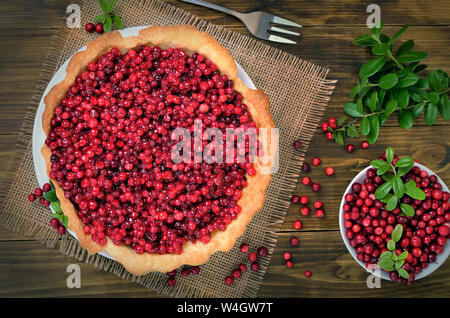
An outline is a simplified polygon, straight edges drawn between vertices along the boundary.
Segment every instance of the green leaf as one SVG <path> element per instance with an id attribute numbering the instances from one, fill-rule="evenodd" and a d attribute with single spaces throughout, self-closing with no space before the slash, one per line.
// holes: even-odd
<path id="1" fill-rule="evenodd" d="M 51 201 L 51 206 L 55 212 L 59 213 L 63 213 L 62 208 L 61 210 L 60 202 L 58 201 L 53 201 L 52 203 Z"/>
<path id="2" fill-rule="evenodd" d="M 374 91 L 370 96 L 368 108 L 373 112 L 376 110 L 378 99 L 378 95 L 377 91 Z"/>
<path id="3" fill-rule="evenodd" d="M 391 237 L 394 242 L 398 242 L 402 236 L 403 230 L 403 226 L 401 224 L 397 224 L 393 231 L 392 230 Z"/>
<path id="4" fill-rule="evenodd" d="M 103 25 L 104 31 L 107 32 L 111 31 L 112 29 L 112 18 L 108 15 L 106 18 L 105 23 Z"/>
<path id="5" fill-rule="evenodd" d="M 412 157 L 408 156 L 403 158 L 402 158 L 397 161 L 395 165 L 396 168 L 407 167 L 412 167 L 414 164 L 414 159 Z"/>
<path id="6" fill-rule="evenodd" d="M 363 88 L 362 86 L 358 92 L 358 96 L 361 98 L 365 96 L 372 88 L 369 86 L 363 86 Z"/>
<path id="7" fill-rule="evenodd" d="M 404 54 L 410 51 L 411 51 L 414 46 L 414 41 L 412 40 L 408 40 L 404 42 L 403 42 L 397 51 L 397 56 Z"/>
<path id="8" fill-rule="evenodd" d="M 389 211 L 391 211 L 396 208 L 398 199 L 396 195 L 392 195 L 388 201 L 387 201 L 386 205 L 386 209 Z"/>
<path id="9" fill-rule="evenodd" d="M 387 102 L 385 108 L 385 112 L 386 116 L 388 116 L 394 112 L 398 104 L 398 101 L 394 99 Z"/>
<path id="10" fill-rule="evenodd" d="M 362 117 L 362 113 L 358 110 L 358 108 L 357 104 L 349 102 L 344 105 L 344 110 L 349 116 L 354 117 Z"/>
<path id="11" fill-rule="evenodd" d="M 377 43 L 373 37 L 371 36 L 373 35 L 360 35 L 353 40 L 353 44 L 360 46 L 372 46 Z"/>
<path id="12" fill-rule="evenodd" d="M 440 92 L 441 88 L 441 81 L 437 72 L 435 71 L 431 71 L 428 77 L 428 81 L 431 88 L 434 92 Z"/>
<path id="13" fill-rule="evenodd" d="M 389 240 L 387 244 L 387 247 L 389 251 L 394 251 L 395 249 L 395 241 L 393 240 Z"/>
<path id="14" fill-rule="evenodd" d="M 397 259 L 397 261 L 395 263 L 395 269 L 398 270 L 400 269 L 405 262 L 404 260 Z"/>
<path id="15" fill-rule="evenodd" d="M 427 57 L 428 54 L 425 52 L 413 51 L 409 51 L 411 52 L 406 52 L 398 56 L 398 61 L 401 63 L 407 63 L 416 62 L 421 60 Z"/>
<path id="16" fill-rule="evenodd" d="M 403 88 L 399 89 L 397 94 L 398 106 L 401 108 L 405 108 L 409 103 L 409 94 L 407 89 L 406 88 Z"/>
<path id="17" fill-rule="evenodd" d="M 402 176 L 409 172 L 411 169 L 411 167 L 401 167 L 403 168 L 398 168 L 397 175 L 401 177 Z"/>
<path id="18" fill-rule="evenodd" d="M 378 37 L 380 36 L 382 29 L 384 25 L 384 21 L 381 21 L 380 26 L 378 28 L 375 26 L 371 29 L 372 33 Z"/>
<path id="19" fill-rule="evenodd" d="M 116 16 L 115 14 L 113 19 L 116 29 L 120 30 L 123 29 L 123 23 L 121 17 L 117 15 Z"/>
<path id="20" fill-rule="evenodd" d="M 56 191 L 54 190 L 50 191 L 49 191 L 45 193 L 44 194 L 43 196 L 47 201 L 51 202 L 58 201 L 57 194 L 56 196 Z"/>
<path id="21" fill-rule="evenodd" d="M 345 115 L 343 116 L 337 121 L 337 125 L 338 127 L 342 125 L 345 121 L 347 118 Z"/>
<path id="22" fill-rule="evenodd" d="M 406 259 L 408 255 L 408 251 L 406 251 L 402 252 L 398 257 L 398 260 L 404 260 Z"/>
<path id="23" fill-rule="evenodd" d="M 372 48 L 372 53 L 375 55 L 384 55 L 388 52 L 389 48 L 389 44 L 387 43 L 376 43 Z"/>
<path id="24" fill-rule="evenodd" d="M 387 146 L 386 153 L 386 159 L 390 162 L 392 162 L 394 157 L 394 152 L 393 148 L 389 146 L 388 148 Z"/>
<path id="25" fill-rule="evenodd" d="M 55 186 L 53 182 L 51 181 L 53 180 L 49 180 L 49 182 L 51 186 L 51 190 L 55 190 Z"/>
<path id="26" fill-rule="evenodd" d="M 97 23 L 99 22 L 104 23 L 106 19 L 106 15 L 104 14 L 100 15 L 99 15 L 94 18 L 94 22 Z"/>
<path id="27" fill-rule="evenodd" d="M 415 87 L 419 88 L 420 89 L 427 89 L 429 86 L 428 80 L 424 78 L 420 78 L 415 85 Z"/>
<path id="28" fill-rule="evenodd" d="M 395 175 L 393 178 L 392 182 L 394 193 L 397 198 L 399 198 L 403 197 L 405 190 L 404 184 L 403 183 L 401 179 L 398 175 Z"/>
<path id="29" fill-rule="evenodd" d="M 394 174 L 392 173 L 385 173 L 387 174 L 383 174 L 382 177 L 385 181 L 387 181 L 392 182 L 392 181 Z"/>
<path id="30" fill-rule="evenodd" d="M 409 278 L 409 274 L 405 269 L 401 268 L 399 268 L 398 271 L 399 276 L 403 277 L 403 278 L 407 279 Z"/>
<path id="31" fill-rule="evenodd" d="M 376 174 L 381 175 L 390 170 L 391 166 L 385 161 L 377 159 L 370 161 L 370 164 L 378 170 Z"/>
<path id="32" fill-rule="evenodd" d="M 398 118 L 398 122 L 400 127 L 406 129 L 408 129 L 412 127 L 413 123 L 413 117 L 412 113 L 408 110 L 404 109 L 400 109 L 397 114 Z"/>
<path id="33" fill-rule="evenodd" d="M 401 203 L 400 206 L 401 209 L 405 215 L 409 217 L 413 217 L 415 215 L 415 211 L 413 207 L 410 205 L 405 203 Z"/>
<path id="34" fill-rule="evenodd" d="M 389 73 L 389 74 L 383 76 L 380 80 L 378 86 L 384 89 L 389 89 L 396 85 L 398 81 L 398 77 L 397 74 L 393 73 Z"/>
<path id="35" fill-rule="evenodd" d="M 370 131 L 368 135 L 367 136 L 367 141 L 371 144 L 375 143 L 378 137 L 380 125 L 379 124 L 379 120 L 377 116 L 376 115 L 369 117 L 370 125 Z"/>
<path id="36" fill-rule="evenodd" d="M 381 67 L 385 64 L 386 60 L 386 56 L 380 56 L 368 62 L 361 67 L 359 73 L 361 78 L 367 78 L 374 74 L 381 69 Z"/>
<path id="37" fill-rule="evenodd" d="M 386 271 L 390 271 L 394 270 L 394 263 L 392 259 L 390 259 L 384 258 L 386 259 L 381 259 L 377 264 L 380 268 Z"/>
<path id="38" fill-rule="evenodd" d="M 436 104 L 429 103 L 425 111 L 425 123 L 430 126 L 434 124 L 436 120 L 437 116 L 437 108 Z"/>
<path id="39" fill-rule="evenodd" d="M 106 7 L 108 11 L 106 12 L 110 13 L 112 10 L 115 4 L 116 0 L 109 0 L 107 3 Z"/>
<path id="40" fill-rule="evenodd" d="M 360 89 L 360 86 L 358 85 L 356 86 L 351 90 L 350 95 L 351 98 L 354 99 Z"/>
<path id="41" fill-rule="evenodd" d="M 109 13 L 108 8 L 108 6 L 105 0 L 98 0 L 98 2 L 101 8 L 105 13 Z"/>
<path id="42" fill-rule="evenodd" d="M 394 41 L 395 41 L 409 28 L 409 24 L 407 25 L 406 25 L 400 29 L 400 30 L 395 33 L 389 41 L 390 46 Z"/>
<path id="43" fill-rule="evenodd" d="M 359 137 L 359 134 L 354 124 L 353 123 L 349 125 L 347 129 L 347 135 L 350 137 L 355 138 Z"/>
<path id="44" fill-rule="evenodd" d="M 450 118 L 450 103 L 449 99 L 447 95 L 442 94 L 440 97 L 439 103 L 438 104 L 438 108 L 441 115 L 445 120 L 449 120 Z"/>
<path id="45" fill-rule="evenodd" d="M 393 254 L 393 253 L 389 251 L 387 251 L 383 252 L 380 256 L 380 259 L 391 259 Z"/>
<path id="46" fill-rule="evenodd" d="M 365 117 L 361 120 L 360 125 L 360 130 L 361 134 L 368 136 L 367 135 L 369 134 L 370 130 L 370 123 L 368 117 Z"/>
<path id="47" fill-rule="evenodd" d="M 418 73 L 426 69 L 427 67 L 427 65 L 425 64 L 420 64 L 418 65 L 412 69 L 413 72 Z"/>
<path id="48" fill-rule="evenodd" d="M 410 72 L 405 75 L 405 76 L 398 81 L 397 86 L 401 88 L 408 87 L 415 84 L 419 79 L 418 75 L 412 72 Z"/>
<path id="49" fill-rule="evenodd" d="M 412 114 L 414 118 L 418 117 L 422 112 L 424 108 L 425 104 L 426 103 L 418 103 L 420 104 L 416 104 L 411 110 Z"/>
<path id="50" fill-rule="evenodd" d="M 392 183 L 390 182 L 386 182 L 379 186 L 375 192 L 375 197 L 378 199 L 383 199 L 388 193 L 391 189 L 392 187 Z"/>
<path id="51" fill-rule="evenodd" d="M 435 92 L 432 91 L 428 93 L 428 98 L 430 102 L 430 103 L 434 104 L 438 104 L 439 100 L 439 95 Z"/>
<path id="52" fill-rule="evenodd" d="M 335 142 L 338 144 L 343 145 L 344 143 L 344 137 L 342 131 L 338 131 L 336 135 Z"/>
<path id="53" fill-rule="evenodd" d="M 421 189 L 417 187 L 415 182 L 413 180 L 409 180 L 405 185 L 405 193 L 414 199 L 419 200 L 423 200 L 426 198 L 426 194 Z"/>

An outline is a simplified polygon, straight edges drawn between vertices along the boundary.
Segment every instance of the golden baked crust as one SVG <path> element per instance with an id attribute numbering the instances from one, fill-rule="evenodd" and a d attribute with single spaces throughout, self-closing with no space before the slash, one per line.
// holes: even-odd
<path id="1" fill-rule="evenodd" d="M 42 124 L 44 132 L 48 135 L 50 131 L 50 122 L 56 108 L 64 97 L 66 92 L 75 81 L 76 77 L 84 71 L 88 63 L 95 60 L 101 55 L 115 47 L 124 53 L 141 45 L 159 46 L 165 48 L 170 46 L 180 48 L 189 53 L 198 52 L 214 62 L 222 73 L 235 82 L 235 89 L 243 95 L 243 101 L 247 106 L 252 118 L 259 128 L 273 128 L 274 124 L 269 109 L 269 103 L 268 98 L 262 90 L 254 90 L 247 88 L 237 76 L 237 67 L 229 52 L 207 33 L 201 32 L 192 26 L 155 26 L 144 29 L 139 32 L 138 36 L 123 38 L 118 31 L 107 33 L 87 44 L 87 49 L 77 53 L 72 57 L 68 65 L 65 79 L 53 87 L 44 99 L 45 107 Z M 205 263 L 214 252 L 230 250 L 238 238 L 242 235 L 253 216 L 263 205 L 266 190 L 270 181 L 271 175 L 260 173 L 263 166 L 271 166 L 274 160 L 277 149 L 275 140 L 269 140 L 270 147 L 265 155 L 271 158 L 268 163 L 255 162 L 254 166 L 257 172 L 255 176 L 247 176 L 248 185 L 242 190 L 242 196 L 238 202 L 242 209 L 237 218 L 227 226 L 225 231 L 214 231 L 211 235 L 210 243 L 205 244 L 200 241 L 184 243 L 182 254 L 138 254 L 132 249 L 124 244 L 117 246 L 108 237 L 105 246 L 99 245 L 83 232 L 83 225 L 77 214 L 76 209 L 69 199 L 64 196 L 64 192 L 57 182 L 53 180 L 62 209 L 69 219 L 69 229 L 75 232 L 82 247 L 86 249 L 91 254 L 104 250 L 129 271 L 136 275 L 141 275 L 156 271 L 167 272 L 184 265 L 200 265 Z M 41 150 L 47 166 L 47 175 L 51 167 L 50 157 L 52 151 L 44 144 Z"/>

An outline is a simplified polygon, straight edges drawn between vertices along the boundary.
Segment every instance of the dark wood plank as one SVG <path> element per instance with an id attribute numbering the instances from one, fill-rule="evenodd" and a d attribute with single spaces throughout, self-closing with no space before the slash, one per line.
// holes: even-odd
<path id="1" fill-rule="evenodd" d="M 366 283 L 368 275 L 352 257 L 347 250 L 338 231 L 323 232 L 302 233 L 298 236 L 300 243 L 299 247 L 295 248 L 290 247 L 289 242 L 290 233 L 283 233 L 278 240 L 278 244 L 258 294 L 258 297 L 447 297 L 450 292 L 450 262 L 446 262 L 436 271 L 427 277 L 417 281 L 411 286 L 401 285 L 382 280 L 380 289 L 368 289 Z M 287 270 L 282 254 L 287 251 L 291 252 L 295 266 Z M 308 279 L 304 277 L 305 270 L 309 270 L 314 274 Z"/>

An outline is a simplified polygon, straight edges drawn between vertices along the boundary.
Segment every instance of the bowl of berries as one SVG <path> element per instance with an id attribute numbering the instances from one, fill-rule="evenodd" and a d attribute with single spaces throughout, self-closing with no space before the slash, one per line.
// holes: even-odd
<path id="1" fill-rule="evenodd" d="M 450 232 L 450 195 L 448 187 L 433 171 L 415 161 L 410 157 L 399 158 L 389 146 L 380 158 L 371 161 L 371 165 L 360 172 L 349 184 L 343 196 L 340 207 L 340 230 L 344 243 L 353 257 L 363 268 L 381 278 L 410 285 L 416 280 L 428 276 L 442 265 L 450 254 L 450 249 L 448 241 Z"/>

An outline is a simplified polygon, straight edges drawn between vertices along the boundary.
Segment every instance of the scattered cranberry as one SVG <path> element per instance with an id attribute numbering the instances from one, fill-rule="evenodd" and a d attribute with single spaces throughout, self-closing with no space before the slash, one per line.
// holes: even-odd
<path id="1" fill-rule="evenodd" d="M 331 167 L 327 167 L 325 170 L 326 174 L 329 176 L 333 175 L 334 173 L 334 169 Z"/>
<path id="2" fill-rule="evenodd" d="M 243 243 L 242 245 L 241 243 L 240 250 L 242 253 L 247 253 L 249 250 L 249 245 L 247 243 Z"/>
<path id="3" fill-rule="evenodd" d="M 195 275 L 199 274 L 200 272 L 200 267 L 198 266 L 192 266 L 191 269 L 191 273 Z"/>
<path id="4" fill-rule="evenodd" d="M 320 165 L 321 161 L 320 158 L 316 157 L 314 158 L 313 158 L 312 162 L 313 166 L 317 166 Z"/>
<path id="5" fill-rule="evenodd" d="M 102 34 L 104 32 L 103 25 L 102 23 L 97 23 L 95 26 L 95 32 L 99 34 Z"/>
<path id="6" fill-rule="evenodd" d="M 292 268 L 293 266 L 293 262 L 291 260 L 287 260 L 289 261 L 286 261 L 286 267 L 288 268 Z"/>
<path id="7" fill-rule="evenodd" d="M 294 204 L 298 204 L 300 201 L 300 197 L 297 195 L 293 195 L 291 199 L 291 202 Z"/>
<path id="8" fill-rule="evenodd" d="M 310 177 L 303 177 L 302 179 L 302 183 L 305 185 L 309 185 L 311 181 Z"/>
<path id="9" fill-rule="evenodd" d="M 225 284 L 230 285 L 232 285 L 234 282 L 234 278 L 231 276 L 226 276 L 225 279 Z"/>
<path id="10" fill-rule="evenodd" d="M 66 233 L 66 229 L 63 225 L 59 225 L 57 229 L 58 234 L 62 235 Z"/>
<path id="11" fill-rule="evenodd" d="M 325 122 L 321 124 L 321 128 L 323 132 L 327 132 L 328 130 L 329 124 L 326 122 Z"/>
<path id="12" fill-rule="evenodd" d="M 258 255 L 262 257 L 263 257 L 267 256 L 268 252 L 268 249 L 266 247 L 262 246 L 258 248 L 257 251 Z"/>
<path id="13" fill-rule="evenodd" d="M 337 123 L 336 118 L 332 117 L 328 120 L 328 122 L 329 126 L 333 129 L 336 129 L 337 127 Z"/>
<path id="14" fill-rule="evenodd" d="M 306 278 L 310 278 L 312 276 L 312 272 L 308 270 L 307 271 L 306 270 L 304 274 Z"/>
<path id="15" fill-rule="evenodd" d="M 45 192 L 45 193 L 50 191 L 51 189 L 51 184 L 49 183 L 45 183 L 42 188 L 43 192 Z"/>
<path id="16" fill-rule="evenodd" d="M 232 271 L 232 275 L 234 279 L 237 279 L 241 277 L 241 271 L 239 269 L 235 269 Z"/>
<path id="17" fill-rule="evenodd" d="M 303 227 L 303 225 L 301 221 L 299 220 L 295 220 L 293 223 L 293 225 L 294 229 L 299 230 Z"/>
<path id="18" fill-rule="evenodd" d="M 90 33 L 94 32 L 95 30 L 95 25 L 92 23 L 87 23 L 85 26 L 85 30 Z"/>
<path id="19" fill-rule="evenodd" d="M 293 143 L 293 145 L 294 149 L 299 150 L 302 146 L 302 142 L 299 140 L 295 140 Z"/>
<path id="20" fill-rule="evenodd" d="M 285 252 L 283 255 L 284 260 L 287 261 L 291 259 L 291 254 L 289 252 Z"/>
<path id="21" fill-rule="evenodd" d="M 317 209 L 315 213 L 318 218 L 323 218 L 325 214 L 324 212 L 325 211 L 321 209 Z"/>
<path id="22" fill-rule="evenodd" d="M 169 277 L 167 281 L 168 286 L 172 286 L 171 287 L 175 286 L 176 282 L 176 279 L 173 277 Z"/>
<path id="23" fill-rule="evenodd" d="M 302 166 L 302 170 L 303 172 L 307 172 L 310 171 L 310 165 L 306 162 L 304 162 Z"/>
<path id="24" fill-rule="evenodd" d="M 252 262 L 250 266 L 251 270 L 256 272 L 259 271 L 260 267 L 258 263 L 256 262 Z"/>
<path id="25" fill-rule="evenodd" d="M 325 133 L 325 135 L 328 140 L 332 140 L 333 138 L 333 133 L 329 131 Z"/>
<path id="26" fill-rule="evenodd" d="M 33 194 L 29 194 L 28 199 L 28 201 L 32 202 L 36 200 L 36 198 L 35 194 L 31 193 Z"/>
<path id="27" fill-rule="evenodd" d="M 323 204 L 321 201 L 316 201 L 314 202 L 314 206 L 317 210 L 318 209 L 322 208 Z"/>
<path id="28" fill-rule="evenodd" d="M 50 220 L 50 224 L 53 228 L 57 229 L 59 227 L 60 223 L 58 219 L 57 218 L 53 218 Z"/>
<path id="29" fill-rule="evenodd" d="M 361 144 L 361 148 L 363 149 L 367 149 L 369 147 L 369 143 L 367 141 L 363 141 Z"/>
<path id="30" fill-rule="evenodd" d="M 258 259 L 258 254 L 254 252 L 250 253 L 249 252 L 248 259 L 252 262 L 256 262 Z"/>
<path id="31" fill-rule="evenodd" d="M 311 212 L 310 208 L 307 206 L 305 206 L 301 208 L 301 214 L 304 216 L 306 216 L 310 214 Z"/>
<path id="32" fill-rule="evenodd" d="M 43 190 L 41 188 L 37 188 L 34 190 L 34 194 L 39 197 L 43 195 Z"/>
<path id="33" fill-rule="evenodd" d="M 294 237 L 291 237 L 289 241 L 290 241 L 290 245 L 293 247 L 297 247 L 299 244 L 299 239 L 297 237 L 293 236 Z"/>
<path id="34" fill-rule="evenodd" d="M 245 264 L 241 263 L 242 264 L 239 264 L 238 268 L 242 273 L 246 271 L 247 270 L 247 266 Z"/>
<path id="35" fill-rule="evenodd" d="M 307 204 L 309 200 L 307 196 L 304 195 L 300 197 L 300 203 L 303 204 Z"/>
<path id="36" fill-rule="evenodd" d="M 350 144 L 346 146 L 346 151 L 349 153 L 353 153 L 355 149 L 355 146 L 352 144 Z"/>
<path id="37" fill-rule="evenodd" d="M 184 277 L 189 276 L 191 273 L 191 268 L 187 267 L 185 269 L 184 267 L 181 271 L 181 275 Z"/>
<path id="38" fill-rule="evenodd" d="M 443 225 L 439 227 L 438 231 L 441 236 L 445 237 L 449 236 L 450 230 L 450 226 L 448 225 Z"/>
<path id="39" fill-rule="evenodd" d="M 50 202 L 44 198 L 43 197 L 39 199 L 39 203 L 46 207 L 49 207 L 50 206 Z"/>
<path id="40" fill-rule="evenodd" d="M 320 191 L 321 187 L 320 183 L 316 182 L 313 182 L 311 185 L 312 191 L 316 192 Z"/>

